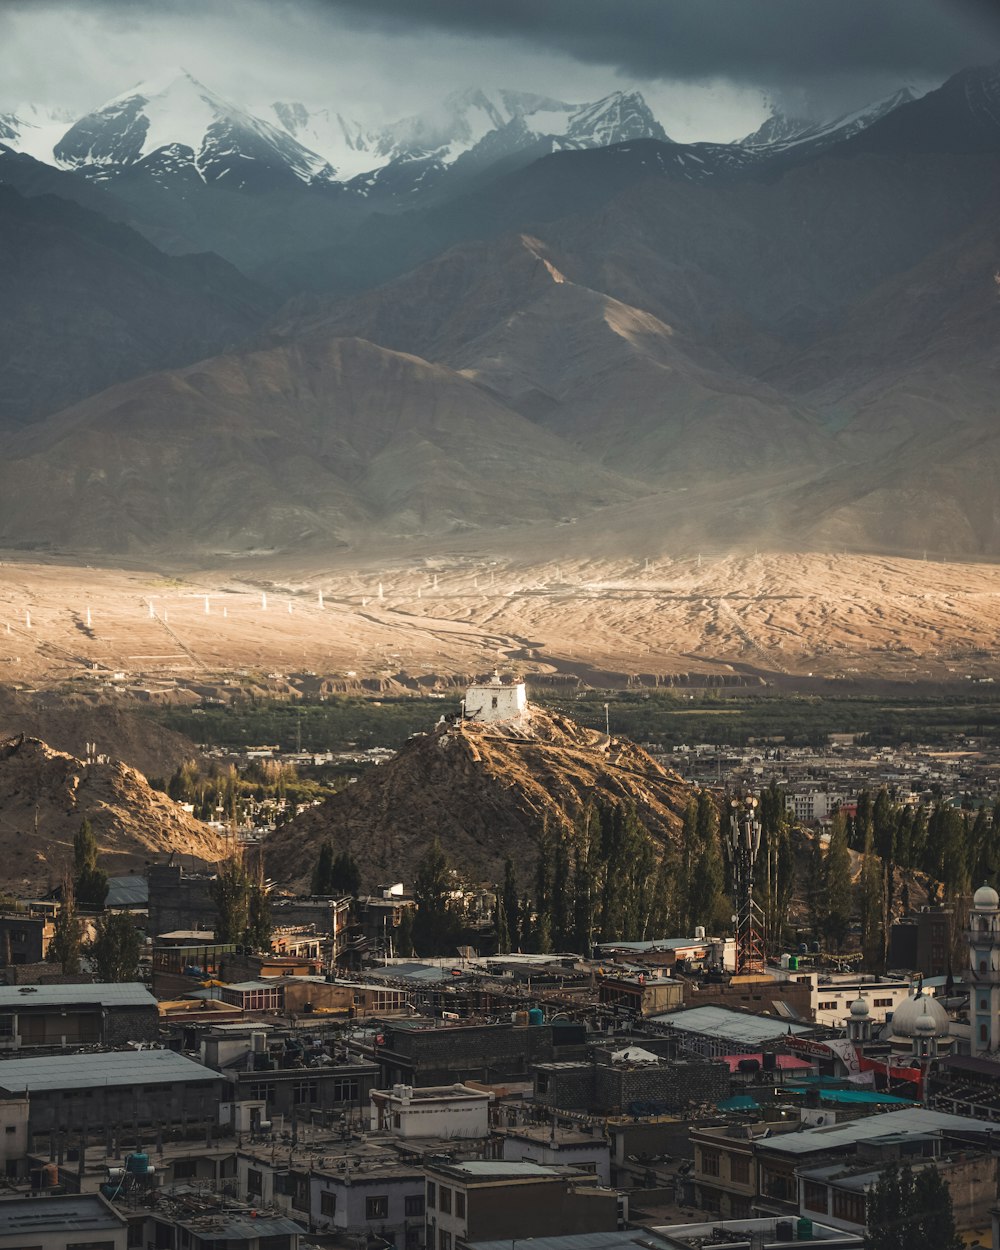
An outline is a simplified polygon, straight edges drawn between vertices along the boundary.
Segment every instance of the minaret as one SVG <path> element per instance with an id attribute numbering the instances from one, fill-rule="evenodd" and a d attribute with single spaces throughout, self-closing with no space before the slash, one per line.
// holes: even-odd
<path id="1" fill-rule="evenodd" d="M 850 1016 L 847 1022 L 847 1031 L 848 1039 L 856 1045 L 860 1047 L 871 1041 L 871 1031 L 872 1023 L 870 1017 L 868 1003 L 860 996 L 850 1007 Z"/>
<path id="2" fill-rule="evenodd" d="M 933 1018 L 926 1012 L 918 1016 L 915 1024 L 912 1042 L 912 1057 L 918 1066 L 924 1065 L 929 1060 L 937 1057 L 938 1051 L 938 1042 L 936 1028 Z"/>
<path id="3" fill-rule="evenodd" d="M 990 885 L 984 884 L 975 893 L 967 933 L 970 952 L 970 966 L 967 978 L 970 989 L 970 1049 L 972 1055 L 981 1057 L 992 1056 L 1000 1049 L 1000 895 Z"/>

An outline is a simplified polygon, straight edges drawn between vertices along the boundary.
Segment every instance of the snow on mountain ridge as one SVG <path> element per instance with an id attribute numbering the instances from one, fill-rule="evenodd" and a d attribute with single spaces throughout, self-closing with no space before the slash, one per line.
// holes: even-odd
<path id="1" fill-rule="evenodd" d="M 285 129 L 257 117 L 208 89 L 184 69 L 176 69 L 115 96 L 71 126 L 55 146 L 54 155 L 60 166 L 77 169 L 99 180 L 149 160 L 161 171 L 174 165 L 182 152 L 190 152 L 190 165 L 204 181 L 215 181 L 234 172 L 234 162 L 242 158 L 276 174 L 291 174 L 301 182 L 332 181 L 333 172 L 324 158 L 300 144 Z M 173 161 L 155 160 L 157 154 L 169 151 Z M 237 171 L 241 186 L 244 177 Z"/>
<path id="2" fill-rule="evenodd" d="M 791 118 L 777 110 L 754 132 L 741 140 L 740 145 L 751 150 L 771 154 L 804 144 L 838 142 L 857 134 L 899 107 L 919 98 L 919 94 L 905 85 L 890 96 L 828 121 Z"/>
<path id="3" fill-rule="evenodd" d="M 432 160 L 445 169 L 463 156 L 478 153 L 500 156 L 550 140 L 554 149 L 602 146 L 641 137 L 668 138 L 639 92 L 619 91 L 592 103 L 574 104 L 537 94 L 502 88 L 472 87 L 451 92 L 437 106 L 381 127 L 368 127 L 327 109 L 313 109 L 299 102 L 278 102 L 271 106 L 276 119 L 290 134 L 323 155 L 344 181 L 377 175 L 389 165 Z"/>

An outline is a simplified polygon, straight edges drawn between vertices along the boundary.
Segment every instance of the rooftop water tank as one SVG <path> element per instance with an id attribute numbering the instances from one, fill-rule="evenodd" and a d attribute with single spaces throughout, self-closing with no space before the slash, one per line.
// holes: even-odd
<path id="1" fill-rule="evenodd" d="M 544 1022 L 544 1013 L 542 1009 L 537 1007 L 529 1008 L 528 1015 L 528 1022 L 529 1026 L 541 1026 Z"/>

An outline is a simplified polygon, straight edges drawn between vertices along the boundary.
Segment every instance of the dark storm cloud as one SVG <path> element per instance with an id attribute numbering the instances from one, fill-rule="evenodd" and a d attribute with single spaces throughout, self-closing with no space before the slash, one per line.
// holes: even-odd
<path id="1" fill-rule="evenodd" d="M 359 25 L 388 32 L 421 29 L 513 39 L 542 46 L 591 63 L 613 65 L 635 76 L 696 79 L 718 77 L 765 84 L 844 75 L 904 75 L 943 76 L 971 63 L 1000 57 L 1000 19 L 996 0 L 316 0 L 322 7 Z"/>

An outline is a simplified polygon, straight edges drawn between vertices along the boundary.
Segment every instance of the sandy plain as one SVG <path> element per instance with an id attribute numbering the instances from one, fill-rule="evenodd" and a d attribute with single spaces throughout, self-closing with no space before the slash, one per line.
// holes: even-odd
<path id="1" fill-rule="evenodd" d="M 269 683 L 300 673 L 333 679 L 344 689 L 369 678 L 419 677 L 427 687 L 502 666 L 537 673 L 577 674 L 592 685 L 658 684 L 683 674 L 734 675 L 796 685 L 872 682 L 952 683 L 1000 677 L 1000 566 L 870 556 L 770 553 L 646 559 L 509 559 L 459 551 L 433 559 L 383 557 L 341 562 L 247 561 L 217 569 L 149 571 L 5 557 L 0 565 L 0 683 L 29 689 L 92 683 L 145 687 L 165 699 L 176 686 L 204 687 L 252 676 Z"/>

